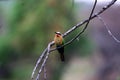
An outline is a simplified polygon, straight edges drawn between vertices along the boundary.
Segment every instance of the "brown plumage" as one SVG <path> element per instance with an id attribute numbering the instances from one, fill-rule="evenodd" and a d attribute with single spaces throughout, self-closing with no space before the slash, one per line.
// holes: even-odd
<path id="1" fill-rule="evenodd" d="M 54 32 L 56 33 L 54 39 L 54 43 L 55 41 L 56 47 L 59 49 L 57 49 L 60 54 L 61 61 L 65 61 L 64 54 L 64 47 L 61 47 L 64 43 L 63 37 L 62 36 L 60 32 Z M 60 46 L 61 48 L 59 48 Z"/>

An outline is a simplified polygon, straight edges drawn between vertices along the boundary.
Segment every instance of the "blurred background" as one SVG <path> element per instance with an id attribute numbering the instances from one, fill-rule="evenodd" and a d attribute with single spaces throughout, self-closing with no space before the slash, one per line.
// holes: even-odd
<path id="1" fill-rule="evenodd" d="M 59 31 L 63 33 L 72 27 L 76 24 L 88 18 L 94 2 L 94 0 L 39 0 L 0 0 L 0 80 L 30 80 L 32 72 L 37 60 L 49 42 L 53 40 L 54 34 L 55 31 Z M 91 21 L 86 32 L 79 37 L 79 40 L 74 41 L 71 45 L 65 47 L 65 54 L 66 62 L 62 63 L 59 58 L 59 55 L 57 51 L 52 52 L 50 55 L 46 65 L 47 71 L 47 76 L 48 80 L 120 80 L 120 44 L 114 41 L 108 33 L 104 25 L 96 18 L 95 19 Z M 118 2 L 106 11 L 105 12 L 101 14 L 101 16 L 109 26 L 110 29 L 115 36 L 120 40 L 120 16 L 119 18 L 120 12 L 120 6 L 119 2 Z M 68 41 L 80 31 L 83 29 L 81 28 L 80 28 L 76 30 L 71 34 L 65 38 L 65 41 Z M 98 3 L 95 12 L 99 11 L 102 7 L 108 3 L 107 0 L 105 1 L 107 2 L 102 2 L 99 0 L 101 2 L 99 3 Z M 41 79 L 43 79 L 43 74 L 41 74 Z"/>

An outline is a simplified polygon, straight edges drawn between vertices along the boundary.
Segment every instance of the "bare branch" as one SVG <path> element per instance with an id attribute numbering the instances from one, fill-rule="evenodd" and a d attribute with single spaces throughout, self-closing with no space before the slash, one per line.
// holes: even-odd
<path id="1" fill-rule="evenodd" d="M 63 34 L 62 36 L 65 37 L 71 33 L 75 30 L 80 27 L 84 24 L 87 23 L 85 27 L 83 28 L 82 32 L 79 33 L 75 38 L 76 38 L 82 34 L 86 29 L 89 23 L 89 21 L 96 17 L 102 13 L 114 4 L 117 0 L 113 0 L 105 6 L 98 12 L 96 13 L 92 16 L 92 11 L 91 13 L 91 17 L 90 15 L 89 19 L 85 20 L 84 21 L 77 24 Z M 37 80 L 39 79 L 40 74 L 45 66 L 45 64 L 47 60 L 50 53 L 51 52 L 55 50 L 56 50 L 56 48 L 52 49 L 49 48 L 54 45 L 54 41 L 53 41 L 49 43 L 48 46 L 43 52 L 39 58 L 33 70 L 32 74 L 31 78 L 32 77 L 33 80 L 34 76 L 34 75 L 37 68 L 40 63 L 42 63 L 41 67 L 40 68 L 37 76 L 36 79 Z M 67 45 L 71 43 L 73 41 L 66 43 L 67 44 L 60 47 L 62 47 Z M 42 60 L 42 58 L 43 59 L 43 63 Z M 94 5 L 96 5 L 95 3 Z M 42 57 L 46 57 L 44 58 Z M 94 8 L 93 9 L 94 11 Z"/>
<path id="2" fill-rule="evenodd" d="M 94 18 L 98 16 L 96 15 L 100 15 L 102 13 L 114 4 L 117 0 L 113 0 L 105 6 L 98 12 L 93 15 L 90 20 Z M 89 19 L 85 20 L 84 21 L 77 24 L 70 29 L 66 32 L 63 34 L 63 37 L 67 36 L 69 34 L 76 29 L 84 24 L 89 21 Z"/>
<path id="3" fill-rule="evenodd" d="M 38 66 L 41 63 L 41 61 L 48 51 L 48 47 L 43 52 L 37 61 L 37 62 L 34 68 L 32 73 L 32 76 L 31 77 L 33 79 L 34 78 L 34 75 L 37 68 Z M 49 43 L 51 47 L 52 45 L 54 45 L 54 41 L 51 42 Z M 50 48 L 49 49 L 50 49 Z M 50 51 L 50 50 L 49 51 Z"/>
<path id="4" fill-rule="evenodd" d="M 87 23 L 81 32 L 79 33 L 73 38 L 68 42 L 64 44 L 64 46 L 69 44 L 73 42 L 75 40 L 83 33 L 84 33 L 84 32 L 87 28 L 90 21 L 95 8 L 97 3 L 97 0 L 95 0 L 95 2 L 92 10 L 88 20 Z"/>
<path id="5" fill-rule="evenodd" d="M 41 55 L 37 61 L 37 62 L 33 70 L 31 78 L 33 79 L 34 77 L 35 72 L 38 66 L 43 58 L 47 51 L 47 48 L 46 48 Z"/>
<path id="6" fill-rule="evenodd" d="M 112 33 L 109 28 L 109 27 L 105 22 L 100 16 L 101 15 L 97 15 L 98 18 L 103 24 L 107 30 L 108 34 L 118 43 L 120 43 L 120 39 L 119 41 Z"/>
<path id="7" fill-rule="evenodd" d="M 85 20 L 82 22 L 81 22 L 74 26 L 62 35 L 64 36 L 62 37 L 65 37 L 71 33 L 75 30 L 83 25 L 88 22 L 88 21 L 93 19 L 102 13 L 113 5 L 117 0 L 113 0 L 105 6 L 98 12 L 93 15 L 90 19 Z M 70 41 L 64 44 L 63 46 L 59 47 L 58 48 L 60 48 L 69 44 L 73 41 L 75 40 L 70 40 Z M 50 52 L 51 52 L 57 49 L 57 48 L 53 48 L 55 49 L 51 49 Z M 84 30 L 83 31 L 84 33 Z M 79 36 L 79 33 L 78 34 Z M 76 35 L 76 37 L 77 37 L 77 36 Z"/>
<path id="8" fill-rule="evenodd" d="M 48 45 L 47 49 L 47 53 L 41 66 L 39 70 L 38 74 L 36 78 L 36 80 L 40 80 L 39 79 L 40 74 L 45 66 L 45 64 L 48 58 L 50 52 L 50 48 L 53 43 L 51 41 Z"/>

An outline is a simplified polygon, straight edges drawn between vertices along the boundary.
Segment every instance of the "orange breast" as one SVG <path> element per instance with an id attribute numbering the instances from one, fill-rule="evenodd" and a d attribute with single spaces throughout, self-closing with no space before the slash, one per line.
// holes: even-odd
<path id="1" fill-rule="evenodd" d="M 62 36 L 55 35 L 54 40 L 56 45 L 58 45 L 62 44 L 63 39 Z"/>

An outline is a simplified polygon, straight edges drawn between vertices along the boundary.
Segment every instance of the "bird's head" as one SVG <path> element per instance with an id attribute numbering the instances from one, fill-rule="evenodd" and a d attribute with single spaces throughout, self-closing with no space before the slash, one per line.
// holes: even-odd
<path id="1" fill-rule="evenodd" d="M 58 38 L 59 37 L 62 35 L 60 32 L 55 32 L 55 34 Z"/>

